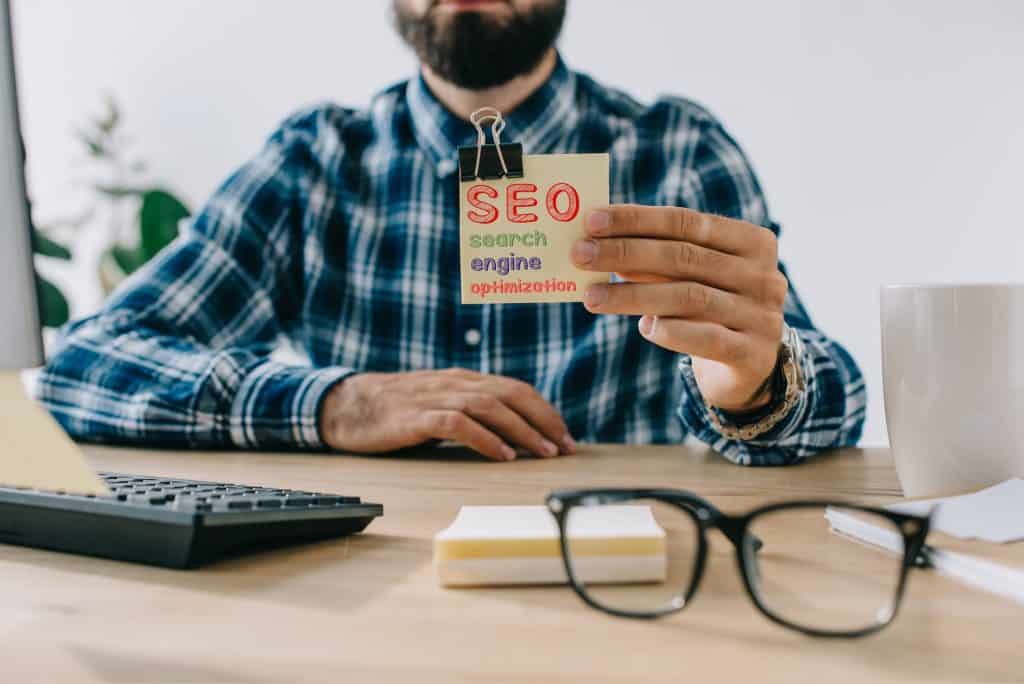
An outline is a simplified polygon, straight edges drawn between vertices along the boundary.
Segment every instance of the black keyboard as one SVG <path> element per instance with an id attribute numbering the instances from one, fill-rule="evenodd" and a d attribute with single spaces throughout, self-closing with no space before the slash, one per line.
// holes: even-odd
<path id="1" fill-rule="evenodd" d="M 215 559 L 258 548 L 358 533 L 384 511 L 380 504 L 363 502 L 357 497 L 325 493 L 113 473 L 99 473 L 112 492 L 111 496 L 80 495 L 0 487 L 0 542 L 177 568 L 193 568 Z"/>

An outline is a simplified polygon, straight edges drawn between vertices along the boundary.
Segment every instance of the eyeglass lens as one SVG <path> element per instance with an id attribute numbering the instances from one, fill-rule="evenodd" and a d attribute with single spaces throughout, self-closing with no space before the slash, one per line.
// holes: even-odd
<path id="1" fill-rule="evenodd" d="M 653 613 L 680 607 L 694 578 L 700 538 L 699 526 L 693 516 L 672 505 L 656 500 L 641 499 L 622 504 L 573 507 L 567 514 L 566 529 L 570 550 L 568 559 L 573 577 L 593 601 L 608 609 L 642 614 Z M 615 529 L 630 529 L 629 536 L 615 534 Z M 638 525 L 638 514 L 643 520 L 643 526 Z M 647 530 L 640 534 L 633 532 L 639 529 Z"/>
<path id="2" fill-rule="evenodd" d="M 750 522 L 747 533 L 760 539 L 763 545 L 756 553 L 749 544 L 745 545 L 743 556 L 753 588 L 765 609 L 788 622 L 821 631 L 848 632 L 860 630 L 886 623 L 894 612 L 902 574 L 902 554 L 892 554 L 833 532 L 825 516 L 826 506 L 781 508 L 758 515 Z M 831 506 L 836 510 L 888 531 L 900 532 L 895 523 L 880 515 L 840 506 Z"/>

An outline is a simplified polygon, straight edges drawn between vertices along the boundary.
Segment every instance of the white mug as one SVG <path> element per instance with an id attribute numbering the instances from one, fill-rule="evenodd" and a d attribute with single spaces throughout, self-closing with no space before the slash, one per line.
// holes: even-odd
<path id="1" fill-rule="evenodd" d="M 972 491 L 1024 473 L 1024 284 L 999 285 L 890 285 L 881 289 L 881 330 L 885 410 L 889 437 L 901 486 L 906 497 L 937 496 Z"/>

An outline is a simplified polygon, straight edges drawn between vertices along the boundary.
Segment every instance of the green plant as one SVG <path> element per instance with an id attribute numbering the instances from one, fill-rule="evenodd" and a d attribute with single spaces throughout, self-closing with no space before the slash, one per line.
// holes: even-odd
<path id="1" fill-rule="evenodd" d="M 147 166 L 140 160 L 129 157 L 130 139 L 122 132 L 123 120 L 120 109 L 114 99 L 107 96 L 102 116 L 91 118 L 86 125 L 75 131 L 75 137 L 83 146 L 89 166 L 86 183 L 90 191 L 90 205 L 77 217 L 56 222 L 49 227 L 41 227 L 33 233 L 34 252 L 40 256 L 68 261 L 73 258 L 73 253 L 58 237 L 68 238 L 86 225 L 92 230 L 106 231 L 95 238 L 105 245 L 99 261 L 99 279 L 104 293 L 109 294 L 122 280 L 145 264 L 177 237 L 179 222 L 191 214 L 187 206 L 167 188 L 142 179 Z M 70 312 L 67 299 L 58 287 L 47 279 L 37 276 L 41 319 L 46 327 L 59 327 L 68 321 Z"/>
<path id="2" fill-rule="evenodd" d="M 106 110 L 101 117 L 91 120 L 87 126 L 77 131 L 77 137 L 83 144 L 89 157 L 96 163 L 100 179 L 91 185 L 104 201 L 110 205 L 108 215 L 112 224 L 113 234 L 100 260 L 99 275 L 104 292 L 109 293 L 127 276 L 141 267 L 178 236 L 178 223 L 191 214 L 184 203 L 168 189 L 156 184 L 142 182 L 139 177 L 146 168 L 144 162 L 129 159 L 129 139 L 121 133 L 123 121 L 119 108 L 112 98 L 106 97 Z M 133 216 L 129 221 L 131 230 L 125 231 L 123 210 L 125 204 L 133 205 Z"/>
<path id="3" fill-rule="evenodd" d="M 67 322 L 71 316 L 67 300 L 59 288 L 51 282 L 41 276 L 37 275 L 36 280 L 39 298 L 40 318 L 43 325 L 47 327 L 59 327 Z M 72 258 L 72 253 L 67 247 L 50 238 L 39 229 L 33 229 L 33 253 L 43 256 L 67 261 Z"/>
<path id="4" fill-rule="evenodd" d="M 190 211 L 179 199 L 169 192 L 160 188 L 131 189 L 127 188 L 102 188 L 101 191 L 113 197 L 135 197 L 139 199 L 137 222 L 139 237 L 137 245 L 112 244 L 101 258 L 100 277 L 105 291 L 109 293 L 123 278 L 137 270 L 177 237 L 179 222 L 190 215 Z"/>

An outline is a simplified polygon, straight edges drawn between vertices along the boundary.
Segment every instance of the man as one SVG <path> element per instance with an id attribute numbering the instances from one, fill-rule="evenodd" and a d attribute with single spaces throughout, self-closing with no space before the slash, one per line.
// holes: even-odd
<path id="1" fill-rule="evenodd" d="M 304 110 L 284 122 L 259 155 L 227 180 L 180 239 L 120 289 L 100 313 L 70 326 L 39 384 L 39 396 L 70 433 L 81 439 L 250 448 L 291 447 L 377 453 L 444 439 L 459 442 L 494 460 L 512 460 L 518 450 L 546 457 L 575 452 L 576 440 L 676 444 L 692 433 L 738 464 L 792 464 L 824 448 L 855 444 L 863 423 L 866 390 L 850 355 L 815 329 L 777 263 L 777 225 L 772 222 L 755 175 L 737 145 L 709 113 L 689 101 L 669 97 L 646 107 L 567 68 L 554 48 L 565 12 L 565 0 L 395 0 L 396 24 L 423 64 L 419 76 L 377 94 L 367 112 L 326 105 Z M 522 142 L 526 153 L 609 152 L 612 205 L 586 216 L 587 238 L 575 244 L 570 256 L 580 268 L 619 274 L 612 284 L 589 287 L 583 304 L 459 306 L 457 146 L 474 142 L 468 114 L 484 105 L 498 107 L 508 119 L 504 139 Z M 283 338 L 308 355 L 310 367 L 286 366 L 269 356 Z"/>

